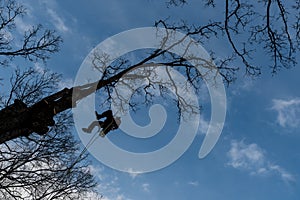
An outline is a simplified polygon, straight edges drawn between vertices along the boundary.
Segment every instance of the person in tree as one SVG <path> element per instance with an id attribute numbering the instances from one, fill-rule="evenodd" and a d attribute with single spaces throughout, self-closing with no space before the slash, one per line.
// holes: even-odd
<path id="1" fill-rule="evenodd" d="M 99 115 L 96 111 L 95 113 L 97 118 L 97 121 L 93 121 L 88 127 L 89 128 L 82 128 L 83 131 L 87 133 L 91 133 L 94 128 L 94 127 L 98 126 L 98 127 L 102 128 L 100 135 L 103 137 L 109 132 L 118 128 L 121 122 L 120 117 L 118 117 L 114 118 L 111 110 L 108 110 Z M 103 118 L 107 118 L 103 121 L 101 121 L 99 120 Z"/>

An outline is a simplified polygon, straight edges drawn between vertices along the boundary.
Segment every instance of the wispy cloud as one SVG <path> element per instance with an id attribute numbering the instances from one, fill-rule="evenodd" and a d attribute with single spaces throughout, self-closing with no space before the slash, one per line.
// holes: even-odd
<path id="1" fill-rule="evenodd" d="M 194 186 L 195 187 L 199 186 L 199 182 L 197 181 L 192 181 L 188 182 L 188 185 Z"/>
<path id="2" fill-rule="evenodd" d="M 112 198 L 102 196 L 99 200 L 131 200 L 125 197 L 123 196 L 125 195 L 117 195 L 116 197 Z M 90 196 L 90 198 L 88 197 L 82 200 L 90 199 L 94 199 L 92 200 L 97 199 L 93 196 Z"/>
<path id="3" fill-rule="evenodd" d="M 255 80 L 253 78 L 245 77 L 243 79 L 238 81 L 238 84 L 233 87 L 233 90 L 231 90 L 232 94 L 235 95 L 239 96 L 240 95 L 245 92 L 249 92 L 254 90 L 253 89 L 257 90 L 257 88 L 255 88 Z"/>
<path id="4" fill-rule="evenodd" d="M 32 29 L 34 23 L 34 19 L 31 19 L 33 18 L 29 16 L 28 18 L 28 15 L 26 19 L 22 18 L 17 18 L 14 20 L 16 27 L 16 29 L 20 35 L 22 35 L 27 31 L 31 29 Z M 29 21 L 30 20 L 32 21 Z"/>
<path id="5" fill-rule="evenodd" d="M 150 184 L 148 183 L 143 183 L 142 185 L 143 191 L 148 192 L 150 192 L 150 188 L 149 190 L 150 187 Z"/>
<path id="6" fill-rule="evenodd" d="M 47 12 L 51 18 L 52 21 L 54 26 L 61 32 L 68 32 L 69 30 L 69 29 L 66 25 L 63 18 L 61 16 L 60 17 L 56 11 L 50 8 L 49 9 L 48 7 Z"/>
<path id="7" fill-rule="evenodd" d="M 274 99 L 272 102 L 273 104 L 271 109 L 276 111 L 277 113 L 277 122 L 280 126 L 285 127 L 295 128 L 300 126 L 300 99 L 298 98 L 294 99 L 288 100 L 277 99 Z"/>
<path id="8" fill-rule="evenodd" d="M 134 179 L 138 176 L 142 174 L 142 172 L 136 171 L 131 168 L 127 170 L 129 175 L 132 179 Z"/>
<path id="9" fill-rule="evenodd" d="M 69 78 L 65 78 L 61 80 L 58 84 L 59 89 L 69 88 L 73 87 L 73 79 Z"/>
<path id="10" fill-rule="evenodd" d="M 69 88 L 73 87 L 73 81 L 74 83 L 73 79 L 69 78 L 65 78 L 63 77 L 58 83 L 58 90 L 61 90 L 65 88 Z M 41 73 L 39 74 L 44 74 L 47 68 L 46 67 L 44 64 L 37 62 L 35 64 L 34 62 L 34 67 L 35 71 Z M 50 70 L 51 73 L 54 71 Z"/>
<path id="11" fill-rule="evenodd" d="M 122 193 L 118 183 L 118 177 L 114 175 L 108 174 L 105 172 L 105 168 L 102 166 L 90 165 L 89 168 L 91 172 L 94 176 L 98 182 L 97 191 L 99 191 L 100 194 L 103 194 L 103 198 L 102 196 L 101 200 L 131 200 L 128 198 Z M 93 193 L 90 193 L 89 196 L 91 197 L 93 197 L 97 194 Z M 95 198 L 90 198 L 93 199 Z"/>
<path id="12" fill-rule="evenodd" d="M 295 182 L 295 177 L 290 173 L 280 166 L 272 163 L 271 161 L 267 159 L 265 151 L 256 144 L 255 143 L 251 144 L 245 144 L 244 141 L 231 141 L 231 147 L 227 154 L 229 160 L 227 164 L 233 168 L 249 172 L 250 175 L 256 175 L 260 176 L 275 175 L 277 174 L 284 182 Z"/>
<path id="13" fill-rule="evenodd" d="M 36 10 L 38 9 L 38 11 L 43 10 L 47 11 L 42 14 L 46 17 L 47 17 L 47 21 L 50 21 L 52 24 L 59 32 L 64 33 L 69 32 L 71 29 L 66 24 L 67 19 L 64 18 L 61 13 L 65 13 L 65 12 L 61 10 L 59 5 L 58 1 L 54 0 L 50 1 L 46 0 L 40 0 L 37 5 L 38 6 L 33 6 L 35 11 Z"/>
<path id="14" fill-rule="evenodd" d="M 206 134 L 209 126 L 209 121 L 206 121 L 203 116 L 204 115 L 200 115 L 199 126 L 199 134 Z"/>

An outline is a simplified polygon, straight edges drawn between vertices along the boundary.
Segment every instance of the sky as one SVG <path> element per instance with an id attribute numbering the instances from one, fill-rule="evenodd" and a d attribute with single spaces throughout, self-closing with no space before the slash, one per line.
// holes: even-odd
<path id="1" fill-rule="evenodd" d="M 300 158 L 300 103 L 299 80 L 300 66 L 286 70 L 282 70 L 274 76 L 268 71 L 256 78 L 251 78 L 241 75 L 233 84 L 226 88 L 227 100 L 227 112 L 226 119 L 222 133 L 216 145 L 210 154 L 202 160 L 197 157 L 209 122 L 210 112 L 210 102 L 207 89 L 203 88 L 203 95 L 199 96 L 199 101 L 203 108 L 200 120 L 200 126 L 196 136 L 191 145 L 181 157 L 169 166 L 156 171 L 142 174 L 122 172 L 110 168 L 91 156 L 92 163 L 91 168 L 92 172 L 99 181 L 98 189 L 103 196 L 105 200 L 136 200 L 143 199 L 155 200 L 170 199 L 174 200 L 191 199 L 198 199 L 217 200 L 221 199 L 240 200 L 254 200 L 279 199 L 294 200 L 299 198 L 300 194 L 299 178 Z M 60 87 L 71 87 L 81 64 L 90 51 L 101 42 L 107 38 L 123 31 L 135 28 L 153 26 L 156 19 L 164 19 L 171 15 L 175 19 L 183 18 L 192 22 L 196 22 L 220 15 L 219 11 L 202 10 L 194 0 L 184 7 L 166 9 L 166 4 L 162 1 L 145 0 L 141 1 L 136 0 L 128 1 L 117 0 L 109 1 L 59 0 L 44 1 L 27 0 L 23 2 L 28 9 L 28 16 L 16 21 L 17 28 L 21 31 L 34 24 L 41 23 L 45 27 L 55 29 L 62 37 L 64 41 L 59 52 L 51 57 L 46 66 L 40 63 L 35 63 L 35 67 L 46 67 L 56 72 L 62 73 L 64 77 Z M 168 118 L 167 128 L 169 135 L 163 137 L 164 141 L 155 140 L 148 142 L 141 139 L 129 139 L 122 134 L 113 133 L 108 137 L 123 148 L 137 152 L 141 151 L 154 150 L 164 145 L 172 136 L 173 125 L 176 121 L 173 109 L 169 109 L 170 104 L 163 102 L 166 108 Z M 133 115 L 139 124 L 145 125 L 149 120 L 146 106 Z M 212 46 L 203 46 L 208 49 L 228 49 L 227 42 L 211 42 Z M 264 64 L 265 57 L 256 58 Z M 79 134 L 74 130 L 74 134 L 77 138 Z"/>

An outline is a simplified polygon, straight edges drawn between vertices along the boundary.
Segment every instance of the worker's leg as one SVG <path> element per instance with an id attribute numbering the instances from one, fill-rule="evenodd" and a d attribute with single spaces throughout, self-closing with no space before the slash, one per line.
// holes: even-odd
<path id="1" fill-rule="evenodd" d="M 82 128 L 83 131 L 87 133 L 91 133 L 95 126 L 100 126 L 99 122 L 100 124 L 100 122 L 97 121 L 93 121 L 89 126 L 88 128 Z"/>

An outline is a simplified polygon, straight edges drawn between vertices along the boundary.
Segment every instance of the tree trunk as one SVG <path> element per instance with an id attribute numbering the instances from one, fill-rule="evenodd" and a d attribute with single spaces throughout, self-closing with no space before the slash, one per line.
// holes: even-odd
<path id="1" fill-rule="evenodd" d="M 103 87 L 105 81 L 96 82 L 92 83 L 81 86 L 77 86 L 72 88 L 66 88 L 56 93 L 44 98 L 38 102 L 33 105 L 29 107 L 25 104 L 19 100 L 15 100 L 15 102 L 4 109 L 0 110 L 0 144 L 19 137 L 24 136 L 28 136 L 32 133 L 35 132 L 42 135 L 48 133 L 48 126 L 53 126 L 55 122 L 54 123 L 53 117 L 57 114 L 73 107 L 75 107 L 77 102 L 83 98 L 91 94 L 102 87 Z"/>

